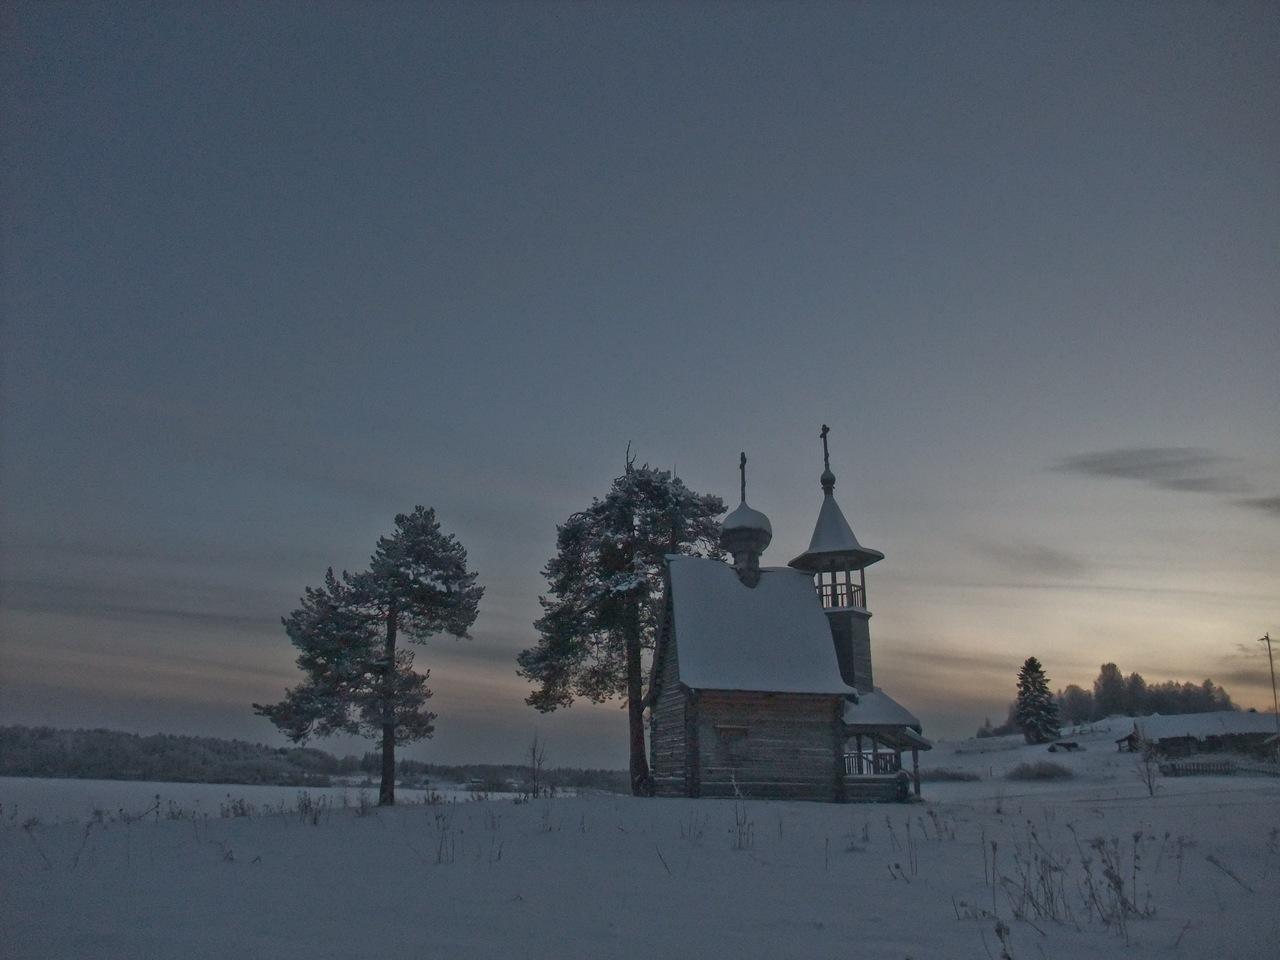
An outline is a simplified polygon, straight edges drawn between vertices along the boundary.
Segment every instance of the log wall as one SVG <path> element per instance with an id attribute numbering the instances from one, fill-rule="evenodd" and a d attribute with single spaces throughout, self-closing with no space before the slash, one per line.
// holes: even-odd
<path id="1" fill-rule="evenodd" d="M 659 665 L 659 695 L 651 710 L 650 737 L 650 764 L 655 794 L 659 796 L 689 796 L 687 732 L 688 693 L 680 682 L 674 635 L 668 634 L 662 648 L 662 661 Z"/>
<path id="2" fill-rule="evenodd" d="M 842 737 L 836 721 L 841 698 L 832 696 L 703 691 L 698 695 L 695 718 L 696 738 L 696 795 L 704 796 L 799 799 L 830 801 L 843 799 Z"/>

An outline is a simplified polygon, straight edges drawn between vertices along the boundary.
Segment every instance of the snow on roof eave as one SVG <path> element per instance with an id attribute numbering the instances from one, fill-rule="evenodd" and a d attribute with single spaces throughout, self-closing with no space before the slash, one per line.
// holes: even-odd
<path id="1" fill-rule="evenodd" d="M 933 746 L 932 742 L 910 727 L 906 727 L 903 731 L 904 737 L 920 750 L 931 750 Z"/>
<path id="2" fill-rule="evenodd" d="M 808 572 L 814 572 L 833 569 L 848 569 L 860 570 L 885 558 L 883 553 L 869 548 L 860 547 L 855 550 L 820 552 L 807 551 L 789 562 L 790 567 Z M 847 563 L 850 558 L 854 563 Z"/>

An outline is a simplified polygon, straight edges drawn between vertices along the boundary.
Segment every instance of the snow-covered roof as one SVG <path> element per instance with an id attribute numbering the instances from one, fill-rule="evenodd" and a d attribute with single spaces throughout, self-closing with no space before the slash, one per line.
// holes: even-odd
<path id="1" fill-rule="evenodd" d="M 916 732 L 916 730 L 910 727 L 906 727 L 901 731 L 905 739 L 920 749 L 929 750 L 933 749 L 933 742 Z"/>
<path id="2" fill-rule="evenodd" d="M 829 625 L 815 592 L 811 575 L 786 568 L 762 568 L 759 582 L 754 588 L 744 585 L 733 568 L 720 560 L 672 555 L 667 556 L 680 680 L 689 688 L 828 694 L 848 694 L 851 690 L 840 675 Z"/>
<path id="3" fill-rule="evenodd" d="M 845 558 L 851 561 L 855 570 L 884 559 L 884 555 L 878 551 L 864 547 L 859 543 L 832 493 L 825 493 L 820 512 L 808 549 L 805 553 L 791 561 L 791 566 L 807 570 L 824 569 L 832 559 Z"/>
<path id="4" fill-rule="evenodd" d="M 911 712 L 877 687 L 873 692 L 859 693 L 857 703 L 847 702 L 843 710 L 843 722 L 848 725 L 869 726 L 920 726 L 920 721 Z"/>
<path id="5" fill-rule="evenodd" d="M 1186 737 L 1201 739 L 1214 736 L 1275 733 L 1277 729 L 1275 715 L 1240 711 L 1218 711 L 1198 714 L 1156 715 L 1134 719 L 1135 729 L 1142 738 L 1149 741 Z"/>

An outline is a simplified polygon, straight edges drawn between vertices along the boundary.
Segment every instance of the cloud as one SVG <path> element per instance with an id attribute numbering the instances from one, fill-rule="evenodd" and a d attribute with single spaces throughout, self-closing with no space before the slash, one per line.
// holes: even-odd
<path id="1" fill-rule="evenodd" d="M 1240 499 L 1235 502 L 1239 505 L 1269 513 L 1280 518 L 1280 496 L 1265 497 Z"/>
<path id="2" fill-rule="evenodd" d="M 913 671 L 920 671 L 925 663 L 931 672 L 949 672 L 971 678 L 984 674 L 1005 675 L 1013 679 L 1024 660 L 1017 655 L 983 650 L 978 651 L 943 647 L 939 645 L 926 646 L 908 641 L 899 641 L 891 637 L 885 637 L 880 651 L 875 655 L 890 664 L 910 664 Z"/>
<path id="3" fill-rule="evenodd" d="M 264 629 L 278 631 L 280 612 L 266 608 L 261 597 L 246 598 L 246 592 L 210 590 L 205 596 L 193 590 L 179 590 L 175 582 L 159 582 L 148 599 L 140 588 L 123 588 L 113 584 L 95 583 L 84 579 L 66 578 L 55 580 L 22 579 L 6 581 L 0 609 L 18 612 L 161 624 L 177 622 L 259 633 Z"/>
<path id="4" fill-rule="evenodd" d="M 1032 573 L 1044 576 L 1076 577 L 1086 572 L 1087 564 L 1074 555 L 1043 544 L 1027 543 L 988 543 L 977 546 L 977 551 L 998 565 L 1008 570 L 1021 573 Z"/>
<path id="5" fill-rule="evenodd" d="M 1187 492 L 1212 493 L 1242 493 L 1250 488 L 1239 475 L 1224 468 L 1235 461 L 1202 448 L 1188 447 L 1129 447 L 1108 451 L 1076 455 L 1059 460 L 1053 467 L 1055 471 L 1094 477 L 1141 481 L 1160 489 Z"/>
<path id="6" fill-rule="evenodd" d="M 1250 644 L 1237 642 L 1235 645 L 1237 653 L 1228 655 L 1227 659 L 1247 659 L 1252 660 L 1265 658 L 1267 649 L 1257 642 Z"/>
<path id="7" fill-rule="evenodd" d="M 1215 682 L 1225 686 L 1229 684 L 1238 686 L 1270 689 L 1268 668 L 1264 662 L 1256 667 L 1226 667 L 1222 669 L 1210 672 L 1209 676 Z"/>

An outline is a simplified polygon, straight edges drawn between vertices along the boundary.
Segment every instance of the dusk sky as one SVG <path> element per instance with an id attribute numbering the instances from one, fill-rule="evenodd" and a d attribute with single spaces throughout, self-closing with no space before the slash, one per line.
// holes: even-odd
<path id="1" fill-rule="evenodd" d="M 405 755 L 444 762 L 516 761 L 537 730 L 553 765 L 626 766 L 626 720 L 618 703 L 537 714 L 513 658 L 530 644 L 557 523 L 607 490 L 630 444 L 640 461 L 675 469 L 691 488 L 736 502 L 738 451 L 749 454 L 748 500 L 774 524 L 765 564 L 784 564 L 805 549 L 821 499 L 819 425 L 829 423 L 836 495 L 860 540 L 887 556 L 866 574 L 877 682 L 921 716 L 927 736 L 970 735 L 986 715 L 1001 718 L 1023 658 L 1038 655 L 1054 686 L 1090 683 L 1104 660 L 1155 681 L 1214 679 L 1242 705 L 1271 709 L 1263 631 L 1280 636 L 1280 12 L 1275 3 L 85 4 L 4 4 L 0 481 L 0 721 L 284 740 L 249 704 L 274 700 L 302 678 L 279 620 L 328 566 L 360 568 L 397 513 L 425 503 L 465 545 L 487 591 L 470 641 L 439 638 L 417 652 L 431 672 L 438 734 Z M 340 739 L 316 744 L 340 753 L 373 746 Z"/>

